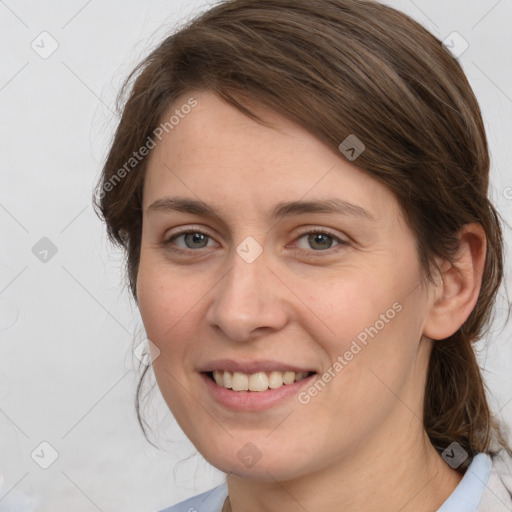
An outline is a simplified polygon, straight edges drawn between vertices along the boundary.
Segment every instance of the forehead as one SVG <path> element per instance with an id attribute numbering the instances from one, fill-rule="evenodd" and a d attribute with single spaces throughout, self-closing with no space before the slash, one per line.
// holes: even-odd
<path id="1" fill-rule="evenodd" d="M 268 127 L 253 120 L 211 92 L 185 94 L 176 100 L 162 119 L 167 120 L 192 98 L 197 102 L 196 106 L 179 116 L 179 121 L 162 134 L 162 138 L 150 154 L 145 178 L 143 207 L 145 212 L 149 204 L 165 196 L 185 196 L 215 205 L 218 209 L 227 208 L 257 208 L 268 211 L 270 206 L 283 201 L 309 200 L 320 197 L 336 198 L 358 205 L 377 217 L 385 212 L 398 211 L 398 205 L 392 193 L 363 170 L 317 139 L 304 129 L 277 114 L 253 104 L 249 107 L 272 126 Z"/>

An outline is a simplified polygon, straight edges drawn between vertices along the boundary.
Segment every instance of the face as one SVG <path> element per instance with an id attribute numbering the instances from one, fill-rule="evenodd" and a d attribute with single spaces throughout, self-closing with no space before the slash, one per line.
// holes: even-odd
<path id="1" fill-rule="evenodd" d="M 143 194 L 143 230 L 137 286 L 140 311 L 147 336 L 161 351 L 153 363 L 158 385 L 177 422 L 201 454 L 221 471 L 259 480 L 297 478 L 361 456 L 376 457 L 398 439 L 407 439 L 415 422 L 411 410 L 419 416 L 429 353 L 422 334 L 430 303 L 428 290 L 420 285 L 420 268 L 413 236 L 392 193 L 359 168 L 297 126 L 273 113 L 252 106 L 261 117 L 272 123 L 272 128 L 259 125 L 211 93 L 185 95 L 170 108 L 171 113 L 193 96 L 199 103 L 151 150 Z M 220 385 L 211 379 L 214 369 Z"/>

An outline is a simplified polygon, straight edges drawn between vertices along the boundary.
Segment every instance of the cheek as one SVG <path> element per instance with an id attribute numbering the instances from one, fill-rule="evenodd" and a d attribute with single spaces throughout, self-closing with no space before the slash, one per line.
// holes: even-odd
<path id="1" fill-rule="evenodd" d="M 402 268 L 400 273 L 390 267 L 381 273 L 378 269 L 358 269 L 331 280 L 304 287 L 298 294 L 303 293 L 314 314 L 307 317 L 312 318 L 308 328 L 310 335 L 328 356 L 329 373 L 336 376 L 329 381 L 336 381 L 330 388 L 348 393 L 342 402 L 350 408 L 361 410 L 358 404 L 378 402 L 386 391 L 386 384 L 393 390 L 401 387 L 415 363 L 422 329 L 422 319 L 425 314 L 420 291 L 411 292 L 417 279 L 415 269 Z"/>
<path id="2" fill-rule="evenodd" d="M 160 338 L 163 331 L 170 328 L 173 319 L 168 316 L 170 309 L 168 306 L 170 298 L 172 300 L 172 289 L 166 287 L 162 281 L 158 279 L 158 275 L 155 271 L 148 268 L 143 264 L 140 265 L 137 281 L 137 294 L 139 309 L 145 328 L 146 332 L 148 338 L 155 342 Z"/>
<path id="3" fill-rule="evenodd" d="M 167 361 L 172 362 L 178 359 L 171 354 L 181 351 L 179 331 L 183 324 L 179 319 L 186 320 L 187 302 L 183 287 L 177 286 L 175 280 L 170 278 L 166 272 L 157 264 L 151 264 L 141 257 L 137 281 L 137 295 L 139 311 L 143 322 L 147 338 L 151 340 L 160 350 L 160 354 L 154 365 L 155 371 L 162 366 L 161 361 Z M 168 343 L 172 338 L 174 343 Z"/>
<path id="4" fill-rule="evenodd" d="M 194 295 L 194 290 L 184 282 L 184 277 L 179 275 L 175 272 L 171 272 L 164 262 L 152 255 L 150 251 L 146 251 L 142 248 L 137 280 L 137 295 L 140 313 L 149 339 L 152 335 L 156 340 L 162 338 L 166 332 L 171 333 L 180 320 L 192 307 Z"/>
<path id="5" fill-rule="evenodd" d="M 169 408 L 179 418 L 186 417 L 188 408 L 186 401 L 183 396 L 181 383 L 186 382 L 186 365 L 188 346 L 185 330 L 190 329 L 192 316 L 184 288 L 176 285 L 176 281 L 170 277 L 158 264 L 148 264 L 142 257 L 137 282 L 137 295 L 140 313 L 144 326 L 147 338 L 158 347 L 159 353 L 152 366 L 161 393 Z M 182 427 L 186 427 L 186 422 Z"/>
<path id="6" fill-rule="evenodd" d="M 197 339 L 197 331 L 203 321 L 202 300 L 207 294 L 212 285 L 208 283 L 206 279 L 193 279 L 182 273 L 172 272 L 166 264 L 155 260 L 141 258 L 137 282 L 137 294 L 140 314 L 143 322 L 147 338 L 151 340 L 158 348 L 160 352 L 153 366 L 157 379 L 164 379 L 169 381 L 169 385 L 173 385 L 174 380 L 164 374 L 168 372 L 183 378 L 185 374 L 192 371 L 197 349 L 196 344 L 192 343 L 191 339 Z"/>
<path id="7" fill-rule="evenodd" d="M 309 307 L 310 311 L 306 316 L 311 319 L 310 327 L 312 339 L 317 340 L 319 344 L 326 344 L 327 351 L 331 354 L 342 354 L 349 349 L 353 340 L 359 339 L 362 343 L 371 337 L 376 331 L 380 332 L 388 328 L 398 314 L 393 306 L 400 297 L 394 286 L 379 281 L 376 273 L 359 268 L 352 271 L 343 273 L 320 282 L 308 280 L 303 282 L 303 286 L 295 290 L 296 294 L 306 298 L 305 302 Z"/>

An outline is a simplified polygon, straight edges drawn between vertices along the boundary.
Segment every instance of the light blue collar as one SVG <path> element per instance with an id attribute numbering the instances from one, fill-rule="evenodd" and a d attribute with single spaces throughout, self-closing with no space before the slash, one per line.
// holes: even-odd
<path id="1" fill-rule="evenodd" d="M 466 471 L 460 483 L 449 497 L 439 509 L 437 512 L 477 512 L 492 469 L 492 461 L 489 455 L 482 453 L 478 453 L 473 459 Z"/>

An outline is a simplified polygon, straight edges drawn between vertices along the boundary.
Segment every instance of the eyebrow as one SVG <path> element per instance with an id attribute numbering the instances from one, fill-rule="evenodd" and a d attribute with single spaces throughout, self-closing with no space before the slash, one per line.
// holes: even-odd
<path id="1" fill-rule="evenodd" d="M 338 198 L 326 198 L 308 201 L 298 201 L 280 202 L 275 206 L 270 215 L 271 220 L 279 220 L 285 217 L 295 215 L 311 213 L 331 213 L 340 214 L 358 217 L 375 222 L 376 218 L 370 212 L 358 205 Z M 147 209 L 148 213 L 154 211 L 174 211 L 199 215 L 216 218 L 220 217 L 216 210 L 211 207 L 203 201 L 199 200 L 182 197 L 167 197 L 156 200 Z"/>

